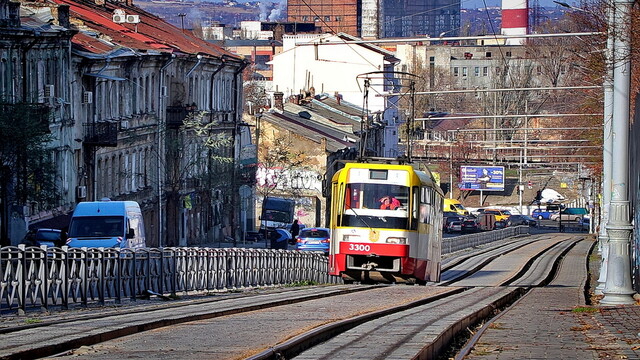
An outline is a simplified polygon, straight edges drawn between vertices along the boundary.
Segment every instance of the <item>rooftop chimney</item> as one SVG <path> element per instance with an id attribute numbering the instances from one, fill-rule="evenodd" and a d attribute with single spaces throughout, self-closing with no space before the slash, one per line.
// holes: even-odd
<path id="1" fill-rule="evenodd" d="M 284 105 L 283 101 L 284 95 L 282 92 L 274 92 L 274 107 L 279 110 L 282 111 L 284 111 Z"/>
<path id="2" fill-rule="evenodd" d="M 70 11 L 69 13 L 70 6 L 65 4 L 60 4 L 62 5 L 59 5 L 57 10 L 58 16 L 58 24 L 63 27 L 68 29 L 71 27 L 70 20 Z"/>
<path id="3" fill-rule="evenodd" d="M 502 24 L 501 35 L 526 35 L 528 32 L 528 0 L 502 0 Z M 506 40 L 505 45 L 523 45 L 526 38 L 512 38 Z"/>

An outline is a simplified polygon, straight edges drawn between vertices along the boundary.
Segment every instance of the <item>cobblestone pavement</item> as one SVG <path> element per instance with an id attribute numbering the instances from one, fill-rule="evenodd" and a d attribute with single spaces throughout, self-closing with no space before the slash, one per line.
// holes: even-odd
<path id="1" fill-rule="evenodd" d="M 589 260 L 589 269 L 585 264 L 584 254 L 568 254 L 555 279 L 547 287 L 535 288 L 491 322 L 485 325 L 486 329 L 479 329 L 479 339 L 469 354 L 464 359 L 482 360 L 533 359 L 640 359 L 640 308 L 639 304 L 615 306 L 600 306 L 598 302 L 600 297 L 590 294 L 588 300 L 585 295 L 589 289 L 596 285 L 599 272 L 599 256 L 588 256 Z M 593 237 L 588 241 L 593 245 Z M 583 242 L 583 247 L 590 244 Z"/>

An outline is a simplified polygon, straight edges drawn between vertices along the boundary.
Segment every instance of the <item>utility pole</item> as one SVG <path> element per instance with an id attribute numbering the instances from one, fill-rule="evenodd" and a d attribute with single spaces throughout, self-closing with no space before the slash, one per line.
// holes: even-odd
<path id="1" fill-rule="evenodd" d="M 630 220 L 630 205 L 628 197 L 629 175 L 629 145 L 630 75 L 630 13 L 634 0 L 614 0 L 614 23 L 608 25 L 615 26 L 614 34 L 614 65 L 613 124 L 612 128 L 614 138 L 612 152 L 615 156 L 617 161 L 612 164 L 610 216 L 606 227 L 609 238 L 609 249 L 608 266 L 603 298 L 600 304 L 609 305 L 634 304 L 631 276 L 630 241 L 633 229 Z"/>

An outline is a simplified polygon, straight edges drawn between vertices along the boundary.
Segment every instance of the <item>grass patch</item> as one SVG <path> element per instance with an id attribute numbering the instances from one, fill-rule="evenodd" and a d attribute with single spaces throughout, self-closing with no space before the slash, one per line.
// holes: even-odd
<path id="1" fill-rule="evenodd" d="M 502 323 L 494 322 L 490 324 L 488 328 L 491 329 L 495 329 L 500 330 L 505 329 L 505 328 Z"/>
<path id="2" fill-rule="evenodd" d="M 178 300 L 182 298 L 178 295 L 176 294 L 171 294 L 166 297 L 172 300 Z"/>
<path id="3" fill-rule="evenodd" d="M 28 318 L 30 319 L 25 319 L 25 324 L 34 324 L 42 322 L 42 320 L 37 318 Z"/>
<path id="4" fill-rule="evenodd" d="M 320 284 L 314 281 L 305 280 L 303 281 L 299 281 L 289 284 L 285 285 L 285 287 L 293 287 L 312 286 Z"/>
<path id="5" fill-rule="evenodd" d="M 592 313 L 599 312 L 600 310 L 596 308 L 590 307 L 586 307 L 580 306 L 582 307 L 577 307 L 572 310 L 572 312 L 577 313 Z"/>

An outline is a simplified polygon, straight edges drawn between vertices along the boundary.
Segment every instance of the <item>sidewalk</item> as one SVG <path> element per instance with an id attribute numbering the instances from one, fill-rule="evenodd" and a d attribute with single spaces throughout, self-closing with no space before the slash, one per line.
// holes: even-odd
<path id="1" fill-rule="evenodd" d="M 588 241 L 582 241 L 568 253 L 555 279 L 547 286 L 533 289 L 526 295 L 480 330 L 479 339 L 466 359 L 640 359 L 640 306 L 632 305 L 609 307 L 594 305 L 585 305 L 585 288 L 588 279 L 594 287 L 593 282 L 599 273 L 599 269 L 590 269 L 591 279 L 584 263 L 594 239 L 587 237 Z M 589 262 L 591 267 L 600 265 L 597 259 Z"/>

